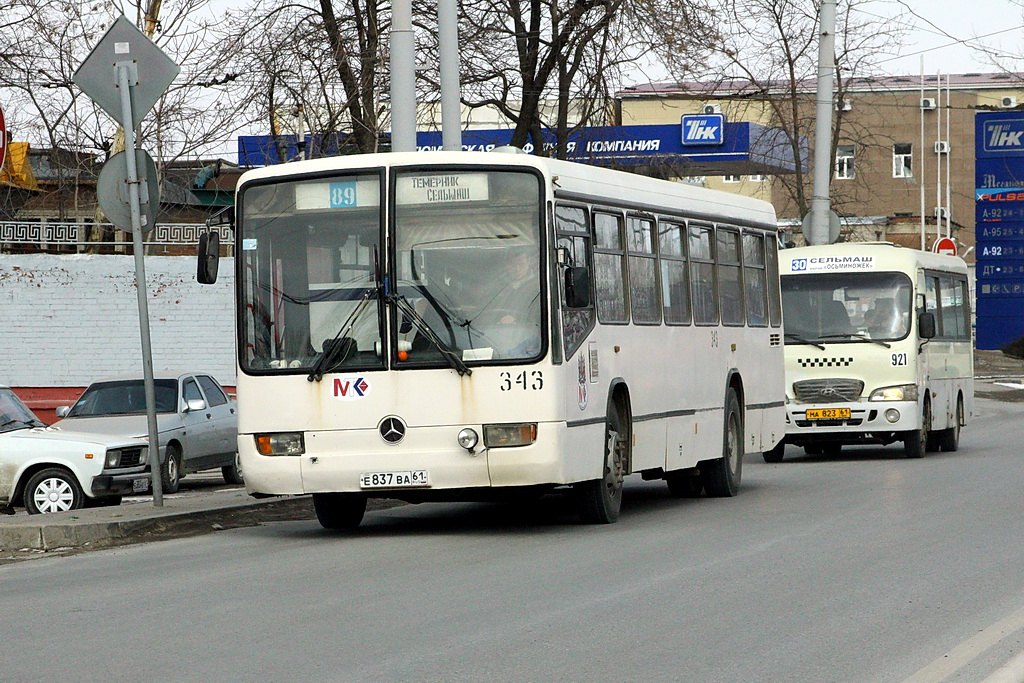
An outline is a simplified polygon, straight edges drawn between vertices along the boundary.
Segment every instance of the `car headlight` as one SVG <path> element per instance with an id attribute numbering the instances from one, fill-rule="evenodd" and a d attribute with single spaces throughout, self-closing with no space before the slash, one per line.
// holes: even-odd
<path id="1" fill-rule="evenodd" d="M 257 451 L 263 456 L 295 456 L 302 455 L 305 451 L 303 433 L 299 432 L 284 433 L 255 434 L 255 440 Z"/>
<path id="2" fill-rule="evenodd" d="M 111 449 L 106 452 L 105 468 L 116 468 L 120 465 L 121 455 L 121 449 Z"/>
<path id="3" fill-rule="evenodd" d="M 869 401 L 916 401 L 918 398 L 918 387 L 914 384 L 906 384 L 879 388 L 873 391 L 869 397 Z"/>

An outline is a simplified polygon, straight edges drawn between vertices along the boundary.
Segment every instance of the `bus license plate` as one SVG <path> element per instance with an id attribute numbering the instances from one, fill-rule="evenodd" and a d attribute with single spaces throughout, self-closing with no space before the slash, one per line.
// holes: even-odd
<path id="1" fill-rule="evenodd" d="M 145 493 L 150 488 L 151 482 L 148 478 L 144 478 L 132 480 L 132 487 L 133 493 Z"/>
<path id="2" fill-rule="evenodd" d="M 392 471 L 361 473 L 360 478 L 360 487 L 364 489 L 386 488 L 421 487 L 429 486 L 428 470 L 413 470 L 411 471 Z"/>
<path id="3" fill-rule="evenodd" d="M 825 420 L 848 419 L 851 417 L 851 408 L 829 408 L 825 409 L 806 409 L 805 416 L 807 420 Z"/>

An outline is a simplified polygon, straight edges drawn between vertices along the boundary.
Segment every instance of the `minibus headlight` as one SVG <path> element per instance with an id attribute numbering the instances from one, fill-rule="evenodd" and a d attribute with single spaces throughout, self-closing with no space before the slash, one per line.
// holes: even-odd
<path id="1" fill-rule="evenodd" d="M 257 451 L 263 456 L 295 456 L 302 455 L 305 451 L 303 433 L 299 432 L 256 434 L 255 439 Z"/>
<path id="2" fill-rule="evenodd" d="M 457 440 L 460 446 L 468 451 L 472 452 L 479 442 L 479 437 L 476 431 L 471 428 L 464 428 L 458 433 Z"/>
<path id="3" fill-rule="evenodd" d="M 537 433 L 537 423 L 522 423 L 518 424 L 495 424 L 483 426 L 484 442 L 487 448 L 509 447 L 530 445 L 536 441 Z"/>
<path id="4" fill-rule="evenodd" d="M 916 401 L 918 398 L 918 389 L 916 384 L 907 384 L 880 388 L 873 391 L 869 397 L 869 401 Z"/>

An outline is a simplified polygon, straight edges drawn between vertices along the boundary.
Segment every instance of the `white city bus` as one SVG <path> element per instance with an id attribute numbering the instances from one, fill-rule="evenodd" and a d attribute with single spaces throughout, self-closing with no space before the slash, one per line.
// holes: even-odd
<path id="1" fill-rule="evenodd" d="M 624 476 L 665 479 L 675 496 L 733 496 L 740 482 L 743 454 L 773 447 L 784 435 L 782 336 L 775 217 L 771 206 L 761 201 L 621 172 L 520 154 L 425 152 L 335 157 L 247 171 L 238 183 L 235 232 L 238 325 L 238 445 L 247 489 L 254 495 L 312 493 L 317 517 L 326 529 L 358 526 L 369 496 L 413 501 L 490 499 L 511 493 L 573 492 L 584 520 L 604 524 L 618 519 Z M 216 277 L 206 270 L 214 239 L 200 249 L 200 281 Z"/>
<path id="2" fill-rule="evenodd" d="M 924 252 L 887 243 L 847 243 L 788 249 L 781 252 L 782 290 L 785 317 L 787 406 L 786 443 L 802 446 L 807 453 L 836 455 L 847 444 L 888 444 L 901 441 L 907 457 L 921 457 L 928 451 L 958 449 L 961 428 L 973 411 L 973 350 L 967 265 L 958 257 Z M 763 454 L 768 462 L 782 461 L 784 443 Z"/>

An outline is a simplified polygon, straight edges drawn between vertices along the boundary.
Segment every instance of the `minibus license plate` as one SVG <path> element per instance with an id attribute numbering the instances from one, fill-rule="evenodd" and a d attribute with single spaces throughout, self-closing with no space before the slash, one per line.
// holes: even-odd
<path id="1" fill-rule="evenodd" d="M 851 408 L 829 408 L 825 409 L 806 409 L 805 416 L 807 420 L 824 420 L 847 419 L 851 417 Z"/>
<path id="2" fill-rule="evenodd" d="M 429 485 L 428 470 L 413 470 L 411 471 L 392 471 L 361 473 L 360 478 L 360 487 L 364 489 L 383 488 L 424 487 Z"/>
<path id="3" fill-rule="evenodd" d="M 132 480 L 132 487 L 133 493 L 144 493 L 150 488 L 151 482 L 149 479 L 143 478 Z"/>

